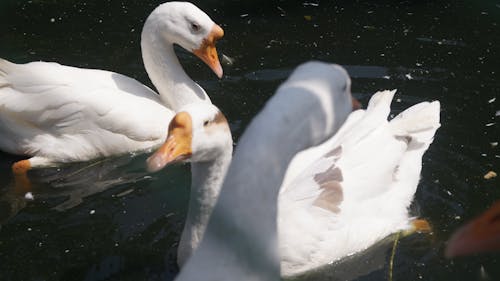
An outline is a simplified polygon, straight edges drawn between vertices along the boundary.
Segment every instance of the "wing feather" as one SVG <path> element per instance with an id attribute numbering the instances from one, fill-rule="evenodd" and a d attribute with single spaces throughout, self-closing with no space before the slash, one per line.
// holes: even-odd
<path id="1" fill-rule="evenodd" d="M 155 92 L 135 80 L 116 73 L 100 70 L 75 68 L 54 63 L 34 62 L 16 65 L 0 58 L 0 135 L 9 136 L 0 141 L 0 148 L 8 152 L 19 154 L 34 153 L 44 150 L 49 154 L 49 148 L 40 147 L 48 144 L 55 146 L 67 143 L 74 146 L 66 152 L 71 153 L 71 149 L 78 155 L 77 146 L 81 146 L 82 154 L 94 146 L 97 154 L 105 154 L 109 151 L 132 149 L 141 141 L 158 142 L 162 140 L 173 113 L 161 104 L 159 97 Z M 112 141 L 116 141 L 116 147 L 110 147 Z M 144 146 L 151 145 L 144 142 Z"/>
<path id="2" fill-rule="evenodd" d="M 421 157 L 430 143 L 439 124 L 439 102 L 430 103 L 426 102 L 418 104 L 405 110 L 390 122 L 387 119 L 390 112 L 390 104 L 396 91 L 382 91 L 373 95 L 366 111 L 359 110 L 352 113 L 336 135 L 322 145 L 312 149 L 310 156 L 307 168 L 303 168 L 301 172 L 284 186 L 281 196 L 287 197 L 287 201 L 302 201 L 307 199 L 309 203 L 319 202 L 323 205 L 326 198 L 336 198 L 332 204 L 341 197 L 345 200 L 354 202 L 376 197 L 380 194 L 391 191 L 395 181 L 411 177 L 413 182 L 418 182 L 420 171 Z M 327 194 L 321 184 L 330 180 L 338 182 L 342 188 L 329 189 Z M 333 168 L 343 175 L 341 180 L 333 173 L 329 173 Z M 420 151 L 414 155 L 407 152 L 414 149 Z M 421 148 L 418 143 L 424 144 Z"/>

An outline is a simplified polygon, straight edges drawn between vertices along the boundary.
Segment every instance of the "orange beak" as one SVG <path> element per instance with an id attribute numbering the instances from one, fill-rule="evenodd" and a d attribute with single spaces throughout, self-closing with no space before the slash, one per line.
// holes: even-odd
<path id="1" fill-rule="evenodd" d="M 218 25 L 214 24 L 213 28 L 206 38 L 204 39 L 200 48 L 194 50 L 193 53 L 209 66 L 219 78 L 222 78 L 223 72 L 222 67 L 220 63 L 215 45 L 217 40 L 223 37 L 224 33 L 223 29 Z"/>
<path id="2" fill-rule="evenodd" d="M 192 154 L 191 142 L 192 138 L 192 123 L 190 115 L 185 112 L 180 112 L 174 117 L 170 123 L 167 139 L 163 145 L 152 155 L 147 160 L 147 167 L 150 172 L 155 172 L 170 164 L 179 162 L 189 158 Z"/>
<path id="3" fill-rule="evenodd" d="M 352 110 L 354 111 L 362 108 L 362 105 L 356 98 L 352 97 Z"/>
<path id="4" fill-rule="evenodd" d="M 468 223 L 460 228 L 454 233 L 449 241 L 445 251 L 445 256 L 449 258 L 453 257 L 462 256 L 486 252 L 500 251 L 500 201 L 497 201 L 492 207 L 478 217 Z"/>

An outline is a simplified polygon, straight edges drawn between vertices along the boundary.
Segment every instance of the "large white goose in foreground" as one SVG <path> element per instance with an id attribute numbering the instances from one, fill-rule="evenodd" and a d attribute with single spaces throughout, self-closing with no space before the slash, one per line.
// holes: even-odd
<path id="1" fill-rule="evenodd" d="M 280 273 L 284 276 L 295 275 L 318 267 L 364 249 L 394 232 L 411 227 L 408 209 L 419 180 L 422 155 L 428 147 L 439 124 L 439 102 L 424 102 L 407 109 L 388 123 L 387 119 L 394 91 L 378 92 L 371 98 L 367 110 L 358 110 L 347 116 L 351 108 L 350 82 L 346 72 L 339 66 L 313 62 L 300 66 L 282 86 L 257 117 L 251 123 L 239 142 L 234 158 L 228 169 L 226 179 L 222 179 L 231 159 L 231 137 L 225 120 L 217 109 L 201 110 L 207 105 L 192 105 L 181 110 L 170 125 L 167 141 L 148 161 L 149 168 L 155 171 L 164 165 L 191 157 L 193 174 L 192 188 L 188 216 L 179 247 L 179 264 L 185 263 L 177 280 L 278 280 Z M 294 154 L 308 147 L 320 143 L 336 132 L 335 136 L 319 147 L 324 152 L 286 187 L 281 187 L 285 173 Z M 197 246 L 190 259 L 187 258 Z"/>
<path id="2" fill-rule="evenodd" d="M 151 80 L 157 89 L 160 95 L 134 79 L 112 72 L 101 70 L 77 68 L 54 63 L 34 62 L 23 64 L 15 64 L 0 58 L 0 150 L 19 155 L 25 155 L 32 158 L 15 163 L 13 167 L 15 172 L 21 172 L 33 167 L 51 166 L 59 163 L 81 161 L 146 149 L 164 142 L 169 121 L 179 107 L 194 102 L 211 102 L 203 89 L 186 75 L 174 52 L 174 43 L 202 58 L 220 78 L 223 72 L 215 48 L 215 41 L 223 36 L 223 30 L 202 11 L 192 4 L 185 2 L 168 2 L 157 7 L 146 20 L 141 37 L 142 54 L 145 67 Z"/>

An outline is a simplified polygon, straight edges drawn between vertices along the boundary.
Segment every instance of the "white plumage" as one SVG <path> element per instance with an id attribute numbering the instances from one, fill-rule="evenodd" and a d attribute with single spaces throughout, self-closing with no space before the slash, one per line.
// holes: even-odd
<path id="1" fill-rule="evenodd" d="M 33 62 L 25 64 L 15 64 L 0 58 L 0 150 L 15 154 L 31 156 L 30 167 L 47 166 L 65 162 L 82 161 L 150 148 L 160 144 L 164 141 L 169 121 L 180 106 L 194 102 L 211 102 L 203 89 L 188 77 L 180 65 L 173 49 L 173 44 L 178 44 L 200 57 L 221 77 L 222 72 L 214 45 L 216 40 L 222 36 L 223 32 L 206 14 L 190 3 L 180 2 L 168 2 L 157 7 L 148 18 L 143 29 L 141 43 L 145 67 L 160 95 L 138 81 L 117 73 L 101 70 L 79 68 L 44 62 Z"/>
<path id="2" fill-rule="evenodd" d="M 392 233 L 410 227 L 410 220 L 407 210 L 412 200 L 419 181 L 422 156 L 432 141 L 435 132 L 439 125 L 439 102 L 426 102 L 418 104 L 406 110 L 389 122 L 387 120 L 394 91 L 383 91 L 375 94 L 371 99 L 367 109 L 353 112 L 342 127 L 333 138 L 316 148 L 316 153 L 322 155 L 292 181 L 279 196 L 279 245 L 283 275 L 294 275 L 328 263 L 364 249 Z"/>
<path id="3" fill-rule="evenodd" d="M 320 63 L 307 63 L 297 69 L 249 126 L 240 140 L 220 193 L 213 179 L 225 170 L 217 171 L 216 163 L 222 159 L 229 162 L 230 153 L 219 149 L 218 158 L 202 149 L 214 150 L 213 146 L 200 145 L 203 140 L 212 138 L 202 130 L 192 135 L 194 147 L 189 152 L 199 165 L 206 165 L 205 178 L 193 180 L 192 195 L 190 205 L 190 216 L 196 217 L 212 213 L 209 222 L 187 220 L 185 229 L 195 228 L 199 231 L 186 243 L 179 245 L 184 253 L 198 247 L 184 266 L 177 280 L 277 280 L 281 271 L 282 276 L 296 275 L 321 266 L 365 249 L 390 234 L 411 227 L 408 210 L 419 181 L 422 156 L 432 141 L 439 124 L 440 102 L 423 102 L 407 109 L 389 122 L 387 118 L 395 91 L 382 91 L 373 95 L 366 110 L 358 110 L 350 114 L 350 83 L 346 72 L 339 67 Z M 288 174 L 290 179 L 286 186 L 282 185 L 285 173 L 294 155 L 305 148 L 322 142 L 322 144 L 302 152 L 300 157 L 307 160 L 307 167 Z M 205 192 L 210 192 L 211 197 L 200 199 Z M 205 235 L 198 246 L 200 231 Z M 159 160 L 158 152 L 151 158 Z M 183 239 L 189 238 L 189 234 L 183 233 Z M 198 155 L 212 155 L 203 159 Z M 334 136 L 323 142 L 335 132 Z"/>
<path id="4" fill-rule="evenodd" d="M 41 156 L 61 162 L 83 161 L 98 157 L 107 156 L 150 147 L 162 141 L 167 128 L 167 123 L 174 114 L 171 110 L 162 105 L 157 94 L 147 87 L 132 79 L 122 75 L 106 71 L 75 68 L 54 63 L 34 62 L 23 65 L 14 64 L 0 59 L 0 68 L 6 73 L 3 77 L 9 82 L 0 90 L 0 135 L 5 136 L 0 139 L 0 147 L 9 153 Z"/>

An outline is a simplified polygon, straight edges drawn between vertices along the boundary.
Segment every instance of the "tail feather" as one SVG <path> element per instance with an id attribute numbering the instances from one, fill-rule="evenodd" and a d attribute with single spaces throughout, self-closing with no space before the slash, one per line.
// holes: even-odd
<path id="1" fill-rule="evenodd" d="M 370 99 L 369 103 L 368 108 L 372 108 L 375 107 L 380 104 L 385 104 L 386 106 L 390 106 L 390 104 L 397 90 L 395 89 L 393 90 L 385 90 L 376 92 Z"/>
<path id="2" fill-rule="evenodd" d="M 12 68 L 16 65 L 4 59 L 0 58 L 0 88 L 7 86 L 9 83 L 7 79 L 7 75 L 12 71 Z"/>
<path id="3" fill-rule="evenodd" d="M 367 114 L 373 118 L 386 120 L 386 119 L 390 112 L 390 106 L 394 96 L 397 90 L 385 90 L 383 91 L 378 91 L 370 98 L 369 103 L 366 110 Z"/>
<path id="4" fill-rule="evenodd" d="M 430 102 L 424 102 L 409 108 L 401 113 L 389 123 L 390 128 L 400 137 L 408 141 L 407 148 L 400 161 L 394 177 L 398 183 L 398 187 L 403 186 L 407 188 L 398 188 L 397 195 L 402 202 L 406 202 L 406 207 L 408 207 L 412 199 L 417 188 L 422 167 L 422 159 L 423 155 L 429 147 L 432 142 L 437 129 L 440 127 L 440 105 L 438 101 Z"/>
<path id="5" fill-rule="evenodd" d="M 433 102 L 423 102 L 415 105 L 407 109 L 390 121 L 389 125 L 394 134 L 399 137 L 410 137 L 413 144 L 417 142 L 429 144 L 431 142 L 436 131 L 440 126 L 440 104 L 438 100 Z"/>

